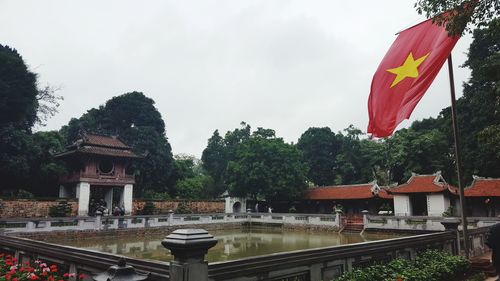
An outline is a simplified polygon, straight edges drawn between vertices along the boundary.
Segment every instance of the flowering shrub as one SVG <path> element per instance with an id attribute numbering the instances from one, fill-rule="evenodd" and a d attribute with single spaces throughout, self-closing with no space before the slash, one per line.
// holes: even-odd
<path id="1" fill-rule="evenodd" d="M 86 277 L 82 274 L 78 276 L 71 273 L 60 273 L 56 264 L 49 265 L 39 260 L 35 260 L 34 264 L 26 263 L 23 264 L 19 263 L 17 259 L 11 256 L 0 253 L 0 281 L 67 281 L 71 278 L 77 280 L 81 280 Z"/>
<path id="2" fill-rule="evenodd" d="M 436 281 L 455 280 L 460 278 L 469 267 L 469 262 L 464 258 L 460 256 L 455 256 L 443 251 L 433 250 L 428 250 L 418 255 L 415 260 L 411 261 L 403 259 L 395 259 L 384 265 L 375 265 L 345 273 L 334 281 L 384 281 L 388 280 L 401 281 Z"/>

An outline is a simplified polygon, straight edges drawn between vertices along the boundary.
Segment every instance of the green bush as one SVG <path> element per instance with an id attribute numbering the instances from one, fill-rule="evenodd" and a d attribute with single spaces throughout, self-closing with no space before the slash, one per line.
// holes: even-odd
<path id="1" fill-rule="evenodd" d="M 67 217 L 71 215 L 72 209 L 70 205 L 67 201 L 61 201 L 56 205 L 50 206 L 49 209 L 49 216 L 52 217 Z"/>
<path id="2" fill-rule="evenodd" d="M 156 207 L 153 202 L 149 201 L 147 201 L 140 212 L 141 215 L 153 215 L 155 213 Z"/>
<path id="3" fill-rule="evenodd" d="M 189 214 L 193 213 L 191 209 L 189 207 L 186 202 L 180 202 L 177 207 L 175 211 L 176 214 Z"/>
<path id="4" fill-rule="evenodd" d="M 487 279 L 487 276 L 483 273 L 480 273 L 473 275 L 466 279 L 465 281 L 483 281 Z"/>
<path id="5" fill-rule="evenodd" d="M 23 199 L 30 199 L 34 198 L 34 197 L 33 193 L 30 192 L 23 189 L 19 189 L 17 193 L 17 194 L 16 198 Z"/>
<path id="6" fill-rule="evenodd" d="M 147 190 L 146 192 L 145 190 L 143 197 L 144 199 L 155 200 L 169 200 L 171 199 L 168 193 L 166 192 L 160 192 L 151 190 Z"/>
<path id="7" fill-rule="evenodd" d="M 469 262 L 464 258 L 460 256 L 455 256 L 443 251 L 435 250 L 428 250 L 418 255 L 414 261 L 409 261 L 401 258 L 393 260 L 385 265 L 373 265 L 362 269 L 358 269 L 345 273 L 334 281 L 383 281 L 387 280 L 418 281 L 438 281 L 455 280 L 455 278 L 462 275 L 469 268 Z"/>

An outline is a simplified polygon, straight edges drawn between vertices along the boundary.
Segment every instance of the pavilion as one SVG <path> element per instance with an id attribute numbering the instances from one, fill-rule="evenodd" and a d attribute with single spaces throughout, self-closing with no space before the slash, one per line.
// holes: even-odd
<path id="1" fill-rule="evenodd" d="M 494 217 L 500 215 L 500 178 L 488 178 L 473 176 L 473 181 L 471 185 L 464 190 L 464 194 L 467 200 L 467 212 L 469 216 L 480 217 Z"/>
<path id="2" fill-rule="evenodd" d="M 141 157 L 132 152 L 131 148 L 125 144 L 117 137 L 84 133 L 76 142 L 66 148 L 66 150 L 53 156 L 66 162 L 69 173 L 60 178 L 60 188 L 59 197 L 64 198 L 78 198 L 78 216 L 87 216 L 89 213 L 89 206 L 91 202 L 104 201 L 110 214 L 113 206 L 119 206 L 124 209 L 125 214 L 131 214 L 132 208 L 132 202 L 133 186 L 135 182 L 134 172 L 131 167 L 132 161 Z"/>
<path id="3" fill-rule="evenodd" d="M 396 216 L 441 216 L 450 209 L 458 209 L 458 189 L 445 181 L 440 172 L 433 173 L 435 174 L 420 175 L 413 173 L 407 182 L 389 190 L 389 193 L 394 194 L 394 212 Z"/>

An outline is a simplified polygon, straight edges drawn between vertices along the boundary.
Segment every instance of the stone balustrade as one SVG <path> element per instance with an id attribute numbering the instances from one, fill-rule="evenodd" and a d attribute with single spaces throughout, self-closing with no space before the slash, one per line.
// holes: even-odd
<path id="1" fill-rule="evenodd" d="M 288 225 L 307 226 L 328 227 L 334 229 L 339 229 L 340 218 L 338 214 L 334 215 L 291 214 L 265 213 L 239 213 L 227 214 L 216 213 L 212 214 L 187 214 L 181 215 L 177 214 L 161 215 L 139 216 L 68 217 L 66 218 L 30 218 L 8 219 L 0 219 L 0 231 L 6 234 L 11 233 L 41 232 L 60 231 L 76 231 L 126 229 L 175 226 L 189 226 L 209 224 L 238 223 L 262 224 L 267 225 Z"/>
<path id="2" fill-rule="evenodd" d="M 411 216 L 382 216 L 366 215 L 364 218 L 364 229 L 376 231 L 384 230 L 389 231 L 432 231 L 443 231 L 444 227 L 440 222 L 448 218 L 445 217 Z M 468 224 L 468 228 L 472 229 L 490 226 L 500 222 L 500 218 L 488 217 L 467 217 Z"/>

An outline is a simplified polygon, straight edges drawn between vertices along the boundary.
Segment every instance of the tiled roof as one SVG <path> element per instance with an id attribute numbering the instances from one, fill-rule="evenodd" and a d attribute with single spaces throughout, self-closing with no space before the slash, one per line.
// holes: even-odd
<path id="1" fill-rule="evenodd" d="M 473 183 L 469 187 L 464 190 L 465 197 L 500 197 L 500 179 L 496 178 L 486 178 L 474 177 Z"/>
<path id="2" fill-rule="evenodd" d="M 137 158 L 141 157 L 132 152 L 131 148 L 125 144 L 116 137 L 105 136 L 101 135 L 88 134 L 84 134 L 81 139 L 77 140 L 73 145 L 67 147 L 66 151 L 56 154 L 55 157 L 63 157 L 68 155 L 72 155 L 76 153 L 92 154 L 118 157 Z"/>
<path id="3" fill-rule="evenodd" d="M 421 193 L 438 193 L 447 191 L 453 194 L 458 194 L 457 188 L 452 186 L 445 182 L 442 177 L 440 172 L 437 173 L 429 175 L 421 175 L 413 174 L 411 178 L 405 183 L 389 190 L 389 192 L 393 194 Z"/>
<path id="4" fill-rule="evenodd" d="M 103 155 L 121 157 L 135 158 L 139 158 L 139 156 L 138 156 L 130 150 L 116 149 L 104 147 L 83 146 L 78 148 L 77 151 L 81 153 L 95 154 L 99 155 Z"/>
<path id="5" fill-rule="evenodd" d="M 385 191 L 380 189 L 375 183 L 369 183 L 367 184 L 345 185 L 331 186 L 321 187 L 317 187 L 306 190 L 304 195 L 304 199 L 313 200 L 323 200 L 346 199 L 367 199 L 377 197 L 376 193 L 382 193 L 381 198 L 385 198 L 389 195 Z"/>
<path id="6" fill-rule="evenodd" d="M 84 144 L 92 145 L 97 146 L 101 146 L 117 148 L 129 149 L 130 147 L 126 145 L 120 140 L 117 137 L 113 136 L 96 135 L 92 134 L 85 134 L 82 139 Z"/>
<path id="7" fill-rule="evenodd" d="M 389 194 L 387 190 L 383 189 L 381 189 L 378 194 L 378 197 L 384 199 L 392 199 L 395 197 L 391 194 Z"/>

